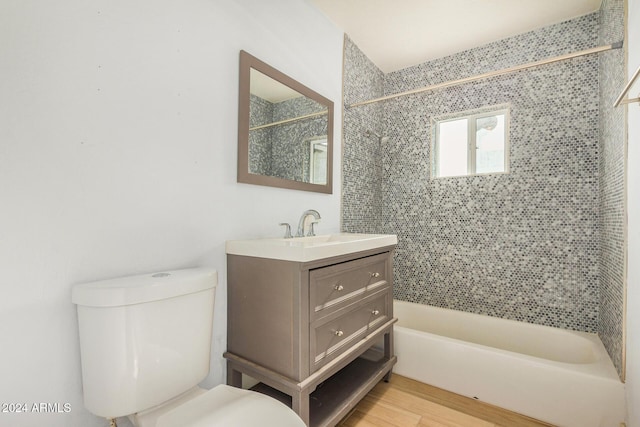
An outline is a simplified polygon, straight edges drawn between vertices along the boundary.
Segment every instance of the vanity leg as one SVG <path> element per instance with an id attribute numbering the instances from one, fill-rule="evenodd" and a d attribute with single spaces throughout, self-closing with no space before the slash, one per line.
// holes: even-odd
<path id="1" fill-rule="evenodd" d="M 393 349 L 394 349 L 393 336 L 393 330 L 392 330 L 384 335 L 384 357 L 388 359 L 392 358 L 394 354 Z M 389 382 L 392 372 L 391 368 L 383 378 L 384 382 Z"/>
<path id="2" fill-rule="evenodd" d="M 239 371 L 235 370 L 230 362 L 227 362 L 227 383 L 228 385 L 240 388 L 242 387 L 242 373 Z"/>
<path id="3" fill-rule="evenodd" d="M 292 394 L 292 407 L 293 411 L 297 413 L 304 422 L 306 426 L 309 426 L 309 395 L 310 395 L 309 391 L 303 391 L 297 391 Z"/>

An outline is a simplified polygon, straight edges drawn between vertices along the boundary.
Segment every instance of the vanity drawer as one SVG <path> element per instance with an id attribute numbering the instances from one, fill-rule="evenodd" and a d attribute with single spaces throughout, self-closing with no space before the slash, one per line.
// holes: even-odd
<path id="1" fill-rule="evenodd" d="M 311 359 L 311 373 L 349 349 L 358 341 L 389 320 L 390 316 L 391 292 L 383 291 L 371 296 L 351 310 L 327 322 L 312 328 L 310 337 L 311 345 L 310 351 Z"/>
<path id="2" fill-rule="evenodd" d="M 321 318 L 373 293 L 389 286 L 389 253 L 384 253 L 310 271 L 310 304 L 311 310 L 310 317 L 312 321 Z"/>

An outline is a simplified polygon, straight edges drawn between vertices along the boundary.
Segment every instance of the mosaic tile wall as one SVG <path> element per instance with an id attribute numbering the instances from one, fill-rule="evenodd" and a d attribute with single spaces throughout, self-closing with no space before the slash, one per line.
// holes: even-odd
<path id="1" fill-rule="evenodd" d="M 624 51 L 620 49 L 600 55 L 600 154 L 600 242 L 601 252 L 599 269 L 600 273 L 600 319 L 598 333 L 620 375 L 623 376 L 623 360 L 624 344 L 623 329 L 624 325 L 625 267 L 626 246 L 625 233 L 626 224 L 625 219 L 625 122 L 624 107 L 613 108 L 612 106 L 625 84 Z M 601 9 L 599 31 L 599 40 L 602 45 L 614 43 L 624 39 L 624 0 L 604 0 Z"/>
<path id="2" fill-rule="evenodd" d="M 342 223 L 342 230 L 348 232 L 380 233 L 382 228 L 381 220 L 383 203 L 381 191 L 382 167 L 381 141 L 375 136 L 367 136 L 367 131 L 383 135 L 383 104 L 372 104 L 362 107 L 344 110 L 343 141 Z M 345 36 L 344 101 L 345 105 L 382 96 L 384 75 L 357 47 L 349 38 Z"/>
<path id="3" fill-rule="evenodd" d="M 557 327 L 596 332 L 599 312 L 599 235 L 598 58 L 589 56 L 418 95 L 407 96 L 375 105 L 383 105 L 382 122 L 377 122 L 378 112 L 360 112 L 361 106 L 346 110 L 344 125 L 344 181 L 353 187 L 375 188 L 377 182 L 352 183 L 361 180 L 377 180 L 376 175 L 363 173 L 363 159 L 373 151 L 359 134 L 366 125 L 381 129 L 389 139 L 378 151 L 382 160 L 380 181 L 383 204 L 380 217 L 370 209 L 371 198 L 350 191 L 344 195 L 343 228 L 348 231 L 364 231 L 368 223 L 381 225 L 376 231 L 398 234 L 399 240 L 394 266 L 396 298 L 404 300 Z M 383 94 L 389 94 L 594 47 L 598 42 L 598 14 L 592 14 L 385 75 Z M 510 104 L 510 174 L 430 179 L 431 117 L 501 104 Z M 347 41 L 345 68 L 345 104 L 379 95 L 377 88 L 380 73 L 370 67 L 355 45 Z M 357 215 L 367 213 L 370 222 Z"/>
<path id="4" fill-rule="evenodd" d="M 325 115 L 288 123 L 272 127 L 249 131 L 249 169 L 251 173 L 273 176 L 292 180 L 310 182 L 310 141 L 327 135 L 327 119 Z M 250 95 L 250 127 L 252 127 L 326 110 L 323 106 L 308 98 L 302 97 L 276 103 L 272 103 L 259 97 Z"/>
<path id="5" fill-rule="evenodd" d="M 272 147 L 271 143 L 272 137 L 272 128 L 265 128 L 254 130 L 249 132 L 249 169 L 250 173 L 262 175 L 270 175 L 271 169 L 272 158 L 271 160 Z M 273 104 L 257 96 L 250 95 L 250 115 L 249 126 L 250 128 L 273 122 Z"/>

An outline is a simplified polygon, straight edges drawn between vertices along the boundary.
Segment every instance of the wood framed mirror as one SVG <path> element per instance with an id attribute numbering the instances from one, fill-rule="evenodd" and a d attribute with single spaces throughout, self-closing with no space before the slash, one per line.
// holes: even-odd
<path id="1" fill-rule="evenodd" d="M 240 51 L 239 113 L 238 128 L 238 182 L 252 184 L 332 194 L 333 124 L 333 102 L 244 51 Z"/>

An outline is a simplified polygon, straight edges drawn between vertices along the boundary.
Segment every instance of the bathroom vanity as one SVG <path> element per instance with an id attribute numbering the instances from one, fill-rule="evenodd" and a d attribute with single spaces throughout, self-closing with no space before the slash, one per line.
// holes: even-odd
<path id="1" fill-rule="evenodd" d="M 240 388 L 243 373 L 261 382 L 252 389 L 271 395 L 293 408 L 308 426 L 335 426 L 377 382 L 389 376 L 396 359 L 393 353 L 393 334 L 392 255 L 397 239 L 389 235 L 364 235 L 342 233 L 335 235 L 296 239 L 271 239 L 227 242 L 228 282 L 228 350 L 224 355 L 227 360 L 227 383 Z"/>

